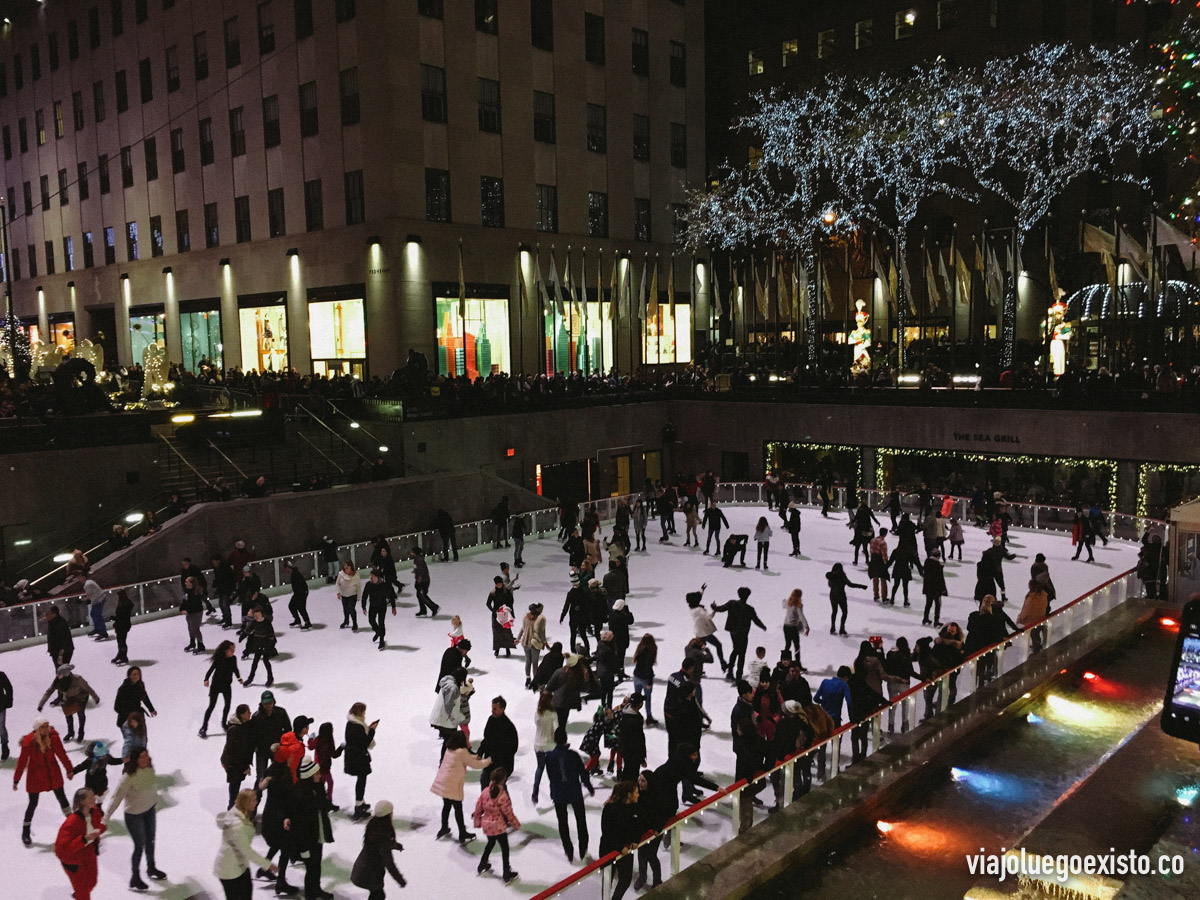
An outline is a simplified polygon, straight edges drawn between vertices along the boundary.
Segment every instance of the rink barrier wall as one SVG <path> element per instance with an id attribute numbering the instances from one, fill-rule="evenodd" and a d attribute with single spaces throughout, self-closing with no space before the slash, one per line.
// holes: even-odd
<path id="1" fill-rule="evenodd" d="M 0 608 L 0 652 L 42 643 L 46 640 L 42 623 L 46 609 L 55 604 L 71 626 L 73 635 L 80 636 L 90 632 L 89 601 L 82 592 Z M 126 590 L 135 604 L 134 624 L 177 614 L 181 595 L 180 576 L 169 577 L 106 587 L 106 622 L 118 591 Z M 276 595 L 291 592 L 283 572 L 285 564 L 290 561 L 305 574 L 307 580 L 323 585 L 325 580 L 319 551 L 305 550 L 297 553 L 255 560 L 250 563 L 252 572 L 260 577 L 265 594 Z M 386 537 L 400 572 L 412 567 L 407 555 L 413 547 L 423 548 L 430 563 L 441 550 L 441 539 L 436 529 Z M 489 519 L 456 524 L 455 531 L 459 552 L 491 549 L 494 532 L 493 522 Z M 530 520 L 531 528 L 525 540 L 536 540 L 556 533 L 559 527 L 557 509 L 551 508 L 513 515 Z M 339 559 L 351 561 L 361 573 L 367 569 L 374 546 L 369 540 L 338 546 Z M 637 495 L 622 495 L 591 501 L 602 521 L 611 521 L 621 500 L 632 502 Z M 212 569 L 203 569 L 205 577 L 211 581 Z"/>

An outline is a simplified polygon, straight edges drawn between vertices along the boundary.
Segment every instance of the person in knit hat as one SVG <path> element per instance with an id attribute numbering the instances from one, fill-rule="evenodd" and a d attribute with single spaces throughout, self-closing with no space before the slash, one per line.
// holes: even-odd
<path id="1" fill-rule="evenodd" d="M 385 871 L 402 887 L 406 887 L 406 881 L 395 864 L 393 852 L 403 851 L 402 845 L 397 842 L 393 819 L 393 806 L 389 801 L 381 800 L 374 806 L 374 813 L 365 827 L 362 848 L 352 867 L 351 883 L 370 892 L 370 900 L 384 900 Z"/>
<path id="2" fill-rule="evenodd" d="M 28 794 L 28 802 L 23 820 L 22 840 L 26 847 L 31 845 L 31 822 L 42 793 L 53 792 L 65 816 L 71 812 L 64 790 L 64 770 L 68 779 L 74 778 L 73 768 L 57 732 L 52 727 L 47 719 L 39 715 L 33 719 L 31 732 L 21 739 L 19 756 L 13 777 L 14 791 L 18 787 L 22 774 L 26 774 L 26 790 Z"/>

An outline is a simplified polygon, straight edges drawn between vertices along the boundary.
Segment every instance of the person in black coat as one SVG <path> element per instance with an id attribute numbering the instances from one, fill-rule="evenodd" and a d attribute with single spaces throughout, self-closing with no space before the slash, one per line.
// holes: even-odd
<path id="1" fill-rule="evenodd" d="M 70 662 L 74 652 L 74 644 L 69 624 L 62 616 L 56 605 L 50 605 L 47 610 L 45 618 L 47 638 L 47 649 L 56 670 L 59 666 Z"/>
<path id="2" fill-rule="evenodd" d="M 273 692 L 265 689 L 260 696 L 260 705 L 250 721 L 250 733 L 256 756 L 256 765 L 258 777 L 262 777 L 272 760 L 272 746 L 278 743 L 284 734 L 292 730 L 292 722 L 285 708 L 276 705 Z"/>
<path id="3" fill-rule="evenodd" d="M 386 580 L 386 576 L 377 569 L 372 569 L 367 582 L 361 587 L 360 601 L 363 612 L 367 614 L 369 623 L 373 631 L 372 641 L 378 643 L 380 650 L 384 650 L 386 645 L 386 614 L 389 603 L 394 617 L 397 613 L 396 604 L 396 596 L 391 584 Z"/>
<path id="4" fill-rule="evenodd" d="M 486 722 L 482 740 L 476 752 L 479 757 L 491 759 L 491 764 L 483 768 L 480 779 L 481 787 L 486 787 L 490 782 L 492 770 L 502 767 L 506 773 L 513 771 L 514 762 L 519 746 L 519 740 L 516 728 L 506 714 L 506 700 L 501 696 L 497 696 L 491 702 L 491 714 Z"/>
<path id="5" fill-rule="evenodd" d="M 526 523 L 523 515 L 519 514 L 512 519 L 510 531 L 513 543 L 514 551 L 514 557 L 513 564 L 516 568 L 520 568 L 524 567 L 523 554 L 525 536 L 530 530 Z"/>
<path id="6" fill-rule="evenodd" d="M 211 561 L 213 573 L 211 587 L 212 593 L 216 596 L 221 615 L 221 627 L 226 628 L 233 627 L 232 616 L 232 599 L 237 590 L 237 578 L 232 566 L 217 556 L 213 556 Z"/>
<path id="7" fill-rule="evenodd" d="M 644 729 L 644 721 L 640 711 L 645 700 L 640 693 L 631 696 L 619 714 L 618 743 L 618 751 L 622 759 L 622 768 L 619 776 L 621 780 L 635 780 L 646 760 L 646 745 Z"/>
<path id="8" fill-rule="evenodd" d="M 430 575 L 423 551 L 417 547 L 412 547 L 409 552 L 409 556 L 413 564 L 414 588 L 419 606 L 416 616 L 436 616 L 440 610 L 440 606 L 431 600 L 428 593 L 431 582 Z"/>
<path id="9" fill-rule="evenodd" d="M 136 711 L 143 712 L 147 709 L 152 717 L 158 715 L 147 694 L 140 667 L 134 666 L 127 670 L 127 677 L 118 688 L 114 702 L 114 709 L 117 715 L 117 727 L 121 728 L 130 712 Z"/>
<path id="10" fill-rule="evenodd" d="M 208 598 L 208 584 L 201 569 L 193 563 L 190 557 L 183 557 L 181 565 L 180 586 L 186 588 L 187 577 L 193 578 L 203 597 L 203 603 L 208 614 L 214 614 L 215 610 Z"/>
<path id="11" fill-rule="evenodd" d="M 929 625 L 931 606 L 934 613 L 933 622 L 940 627 L 941 598 L 948 593 L 940 552 L 935 551 L 926 560 L 923 569 L 923 584 L 922 589 L 926 599 L 922 624 Z"/>
<path id="12" fill-rule="evenodd" d="M 132 600 L 125 589 L 121 589 L 116 592 L 117 600 L 113 618 L 113 626 L 117 642 L 117 653 L 111 661 L 115 665 L 128 665 L 128 655 L 127 640 L 128 634 L 131 629 L 134 606 Z"/>
<path id="13" fill-rule="evenodd" d="M 715 612 L 727 612 L 725 629 L 730 635 L 732 646 L 726 670 L 727 677 L 734 680 L 741 679 L 745 663 L 745 657 L 750 629 L 753 624 L 765 631 L 766 627 L 758 617 L 755 609 L 747 603 L 751 590 L 745 586 L 737 590 L 738 599 L 729 601 L 723 604 L 713 604 L 711 608 Z"/>
<path id="14" fill-rule="evenodd" d="M 341 566 L 337 542 L 331 537 L 325 534 L 317 548 L 321 555 L 321 560 L 326 570 L 326 585 L 335 583 L 337 573 Z"/>
<path id="15" fill-rule="evenodd" d="M 375 720 L 368 724 L 365 719 L 366 707 L 365 703 L 357 702 L 349 710 L 345 732 L 343 763 L 345 773 L 355 778 L 355 809 L 352 817 L 357 821 L 370 817 L 370 807 L 364 801 L 366 780 L 372 770 L 370 750 L 373 746 L 379 720 Z"/>
<path id="16" fill-rule="evenodd" d="M 868 585 L 852 583 L 845 573 L 841 563 L 835 563 L 826 576 L 830 591 L 831 613 L 831 634 L 839 633 L 846 636 L 845 623 L 847 612 L 847 602 L 846 587 L 853 587 L 864 590 Z M 840 608 L 841 614 L 841 624 L 840 631 L 836 630 L 837 614 Z"/>
<path id="17" fill-rule="evenodd" d="M 720 536 L 722 527 L 731 527 L 728 520 L 721 509 L 714 503 L 710 503 L 703 515 L 702 524 L 707 530 L 706 546 L 703 554 L 707 555 L 714 539 L 716 543 L 716 552 L 720 552 L 722 546 Z"/>
<path id="18" fill-rule="evenodd" d="M 10 751 L 6 721 L 7 711 L 13 706 L 13 692 L 12 685 L 6 673 L 0 670 L 0 761 L 6 761 L 10 755 Z"/>
<path id="19" fill-rule="evenodd" d="M 534 676 L 530 689 L 537 693 L 547 684 L 554 673 L 563 667 L 565 658 L 562 649 L 562 642 L 555 642 L 541 659 Z"/>
<path id="20" fill-rule="evenodd" d="M 788 505 L 785 523 L 785 527 L 791 537 L 792 549 L 791 557 L 800 557 L 799 537 L 801 532 L 801 513 L 794 501 Z"/>
<path id="21" fill-rule="evenodd" d="M 897 548 L 888 564 L 891 569 L 893 583 L 890 600 L 886 601 L 887 605 L 894 606 L 897 592 L 902 589 L 904 601 L 904 607 L 910 607 L 909 590 L 909 585 L 913 577 L 914 566 L 920 574 L 924 575 L 924 570 L 918 557 L 906 544 Z"/>
<path id="22" fill-rule="evenodd" d="M 298 779 L 292 790 L 290 815 L 286 825 L 288 857 L 305 866 L 304 895 L 307 900 L 332 900 L 333 895 L 321 889 L 320 882 L 323 845 L 334 840 L 329 816 L 330 804 L 324 788 L 320 782 L 320 766 L 307 757 L 298 768 Z"/>
<path id="23" fill-rule="evenodd" d="M 351 883 L 370 892 L 370 898 L 384 899 L 384 873 L 389 872 L 402 889 L 406 886 L 406 881 L 398 869 L 392 855 L 394 851 L 402 851 L 403 847 L 397 840 L 392 818 L 394 808 L 389 801 L 379 801 L 364 831 L 363 846 L 353 865 L 351 876 Z"/>
<path id="24" fill-rule="evenodd" d="M 508 523 L 510 516 L 509 498 L 505 495 L 492 511 L 492 521 L 494 530 L 493 539 L 493 545 L 496 550 L 502 546 L 509 547 L 508 532 Z"/>
<path id="25" fill-rule="evenodd" d="M 466 670 L 470 664 L 469 653 L 472 647 L 470 640 L 464 638 L 455 645 L 447 648 L 443 653 L 441 660 L 438 677 L 435 683 L 435 694 L 438 690 L 438 686 L 443 678 L 447 675 L 453 674 L 458 669 Z"/>
<path id="26" fill-rule="evenodd" d="M 577 528 L 573 528 L 570 535 L 562 545 L 562 550 L 568 554 L 570 567 L 577 568 L 581 565 L 586 555 L 586 551 L 581 537 Z"/>
<path id="27" fill-rule="evenodd" d="M 223 715 L 219 721 L 223 723 L 228 720 L 231 702 L 231 693 L 232 683 L 235 678 L 242 685 L 243 680 L 238 671 L 236 645 L 231 641 L 227 640 L 220 643 L 212 656 L 209 667 L 205 674 L 203 682 L 204 686 L 209 689 L 209 703 L 203 718 L 199 736 L 206 737 L 209 720 L 219 698 L 224 697 Z"/>
<path id="28" fill-rule="evenodd" d="M 997 536 L 993 540 L 993 545 L 985 550 L 976 566 L 977 580 L 974 599 L 979 604 L 987 594 L 999 595 L 1003 601 L 1007 601 L 1002 565 L 1003 561 L 1017 558 L 1015 554 L 1011 554 L 1004 548 L 1001 538 Z"/>
<path id="29" fill-rule="evenodd" d="M 395 560 L 390 551 L 388 544 L 384 538 L 380 537 L 376 539 L 370 562 L 371 568 L 379 571 L 382 579 L 386 583 L 392 585 L 399 594 L 403 588 L 403 583 L 398 581 Z"/>
<path id="30" fill-rule="evenodd" d="M 250 773 L 254 755 L 254 746 L 250 727 L 251 711 L 247 704 L 240 704 L 236 709 L 234 717 L 225 724 L 225 742 L 220 758 L 220 763 L 225 771 L 229 792 L 228 808 L 232 808 L 239 792 L 242 781 Z"/>
<path id="31" fill-rule="evenodd" d="M 262 836 L 269 848 L 267 858 L 272 860 L 277 852 L 279 856 L 275 888 L 277 894 L 295 895 L 299 890 L 286 881 L 286 872 L 289 861 L 290 839 L 287 826 L 293 811 L 294 785 L 291 771 L 286 761 L 272 762 L 260 775 L 257 787 L 260 794 L 265 793 L 266 800 L 262 807 L 260 823 Z M 260 868 L 257 873 L 259 877 L 268 876 L 267 872 Z"/>
<path id="32" fill-rule="evenodd" d="M 289 580 L 292 591 L 292 596 L 289 602 L 288 608 L 294 618 L 290 624 L 293 627 L 300 627 L 304 630 L 311 629 L 312 625 L 307 609 L 307 604 L 309 589 L 307 582 L 302 572 L 292 561 L 285 563 L 285 574 Z"/>
<path id="33" fill-rule="evenodd" d="M 591 593 L 586 586 L 581 583 L 573 587 L 568 591 L 560 617 L 560 624 L 569 617 L 570 636 L 569 640 L 571 651 L 581 644 L 586 655 L 590 652 L 589 648 L 588 631 L 591 620 L 590 610 L 591 604 Z"/>
<path id="34" fill-rule="evenodd" d="M 640 795 L 635 781 L 618 781 L 613 788 L 613 792 L 602 811 L 599 856 L 603 857 L 612 852 L 620 852 L 630 845 L 636 843 L 644 832 L 637 804 Z M 619 857 L 614 864 L 615 878 L 611 900 L 621 900 L 632 881 L 634 856 L 630 853 Z"/>
<path id="35" fill-rule="evenodd" d="M 452 518 L 446 510 L 440 508 L 435 512 L 434 527 L 438 531 L 441 541 L 441 561 L 447 561 L 451 552 L 453 553 L 453 560 L 458 561 L 459 557 L 455 526 Z"/>

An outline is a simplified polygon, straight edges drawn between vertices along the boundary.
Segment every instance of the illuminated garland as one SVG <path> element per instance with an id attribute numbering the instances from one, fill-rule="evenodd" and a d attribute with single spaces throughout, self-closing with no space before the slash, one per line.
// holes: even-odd
<path id="1" fill-rule="evenodd" d="M 862 448 L 848 445 L 817 443 L 778 441 L 767 441 L 765 451 L 766 471 L 769 472 L 778 466 L 779 451 L 785 448 L 802 450 L 847 452 L 854 455 L 856 470 L 855 491 L 861 486 L 865 486 L 863 479 L 862 464 Z"/>
<path id="2" fill-rule="evenodd" d="M 1111 510 L 1115 508 L 1117 492 L 1117 461 L 1033 455 L 1011 455 L 991 454 L 956 451 L 920 450 L 901 448 L 876 448 L 876 486 L 879 491 L 886 492 L 886 485 L 883 462 L 883 455 L 888 454 L 895 456 L 919 456 L 927 458 L 947 458 L 971 462 L 993 462 L 1026 465 L 1036 463 L 1049 463 L 1057 465 L 1076 466 L 1083 464 L 1093 467 L 1106 467 L 1109 474 L 1107 509 Z"/>
<path id="3" fill-rule="evenodd" d="M 1200 149 L 1200 111 L 1197 106 L 1200 86 L 1200 21 L 1193 11 L 1159 42 L 1151 45 L 1151 58 L 1154 62 L 1157 76 L 1156 85 L 1161 93 L 1152 115 L 1160 118 L 1177 151 L 1175 160 L 1179 166 L 1188 170 L 1187 188 L 1174 201 L 1174 211 L 1169 214 L 1172 219 L 1184 214 L 1197 222 L 1196 195 L 1199 190 L 1197 156 Z"/>
<path id="4" fill-rule="evenodd" d="M 1147 516 L 1147 501 L 1148 497 L 1147 480 L 1151 471 L 1162 474 L 1170 473 L 1200 475 L 1200 465 L 1152 464 L 1141 463 L 1138 470 L 1138 483 L 1137 516 Z"/>

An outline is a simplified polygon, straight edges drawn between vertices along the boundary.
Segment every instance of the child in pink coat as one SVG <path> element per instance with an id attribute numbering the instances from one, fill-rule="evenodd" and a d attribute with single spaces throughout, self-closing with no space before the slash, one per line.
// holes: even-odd
<path id="1" fill-rule="evenodd" d="M 501 766 L 492 771 L 489 786 L 480 794 L 473 815 L 474 826 L 481 829 L 488 839 L 477 870 L 481 874 L 491 870 L 488 858 L 494 846 L 499 843 L 502 858 L 504 883 L 508 884 L 518 877 L 518 873 L 510 868 L 508 829 L 518 830 L 522 826 L 514 813 L 506 786 L 507 774 Z"/>
<path id="2" fill-rule="evenodd" d="M 491 758 L 479 759 L 467 749 L 466 739 L 460 731 L 449 733 L 445 740 L 445 752 L 430 791 L 443 799 L 441 828 L 437 835 L 438 839 L 449 835 L 449 813 L 454 810 L 459 831 L 459 841 L 464 844 L 474 839 L 475 835 L 466 831 L 462 805 L 467 768 L 483 769 L 491 764 Z"/>

